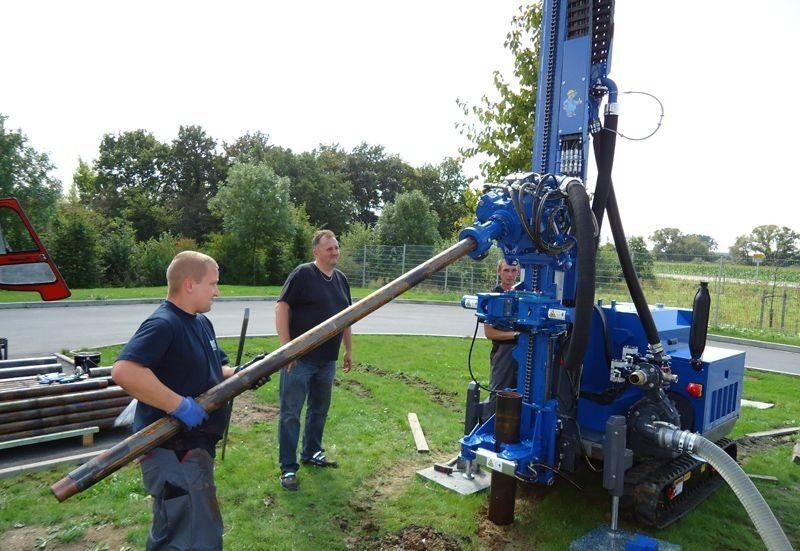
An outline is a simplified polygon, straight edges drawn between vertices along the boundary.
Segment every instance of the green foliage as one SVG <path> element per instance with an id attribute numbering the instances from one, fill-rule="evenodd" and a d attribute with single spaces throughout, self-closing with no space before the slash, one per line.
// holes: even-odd
<path id="1" fill-rule="evenodd" d="M 227 181 L 221 186 L 218 193 L 209 203 L 211 210 L 223 220 L 223 226 L 226 232 L 230 232 L 247 245 L 250 253 L 251 283 L 257 280 L 259 260 L 258 249 L 266 249 L 267 279 L 272 279 L 275 273 L 272 268 L 281 261 L 279 243 L 284 241 L 287 235 L 292 236 L 295 230 L 290 203 L 288 190 L 290 182 L 288 178 L 278 176 L 268 164 L 263 162 L 256 164 L 243 163 L 234 165 L 230 168 Z"/>
<path id="2" fill-rule="evenodd" d="M 542 14 L 541 4 L 537 3 L 520 7 L 520 12 L 511 20 L 511 29 L 507 35 L 504 45 L 514 57 L 513 79 L 508 80 L 498 71 L 494 72 L 495 95 L 483 95 L 479 104 L 472 105 L 462 100 L 457 100 L 467 120 L 456 125 L 461 134 L 467 138 L 469 145 L 459 150 L 464 157 L 485 159 L 480 164 L 483 176 L 488 181 L 496 182 L 509 173 L 530 170 L 537 91 L 540 49 L 540 26 Z"/>
<path id="3" fill-rule="evenodd" d="M 461 227 L 457 227 L 459 221 L 467 215 L 471 215 L 475 212 L 469 210 L 466 200 L 469 189 L 469 181 L 462 173 L 462 162 L 452 158 L 447 158 L 438 165 L 426 165 L 416 170 L 416 177 L 412 184 L 413 189 L 416 189 L 423 193 L 428 200 L 431 207 L 439 217 L 438 231 L 441 238 L 448 239 Z"/>
<path id="4" fill-rule="evenodd" d="M 800 233 L 796 232 L 789 227 L 770 224 L 755 227 L 750 234 L 738 236 L 730 251 L 731 255 L 737 260 L 743 262 L 751 259 L 754 253 L 760 253 L 764 255 L 764 263 L 773 264 L 780 262 L 790 262 L 794 260 L 800 260 Z"/>
<path id="5" fill-rule="evenodd" d="M 134 257 L 136 250 L 136 234 L 132 227 L 125 221 L 120 219 L 106 223 L 100 243 L 100 262 L 103 270 L 102 278 L 105 283 L 111 286 L 127 286 L 137 279 L 134 270 Z"/>
<path id="6" fill-rule="evenodd" d="M 47 154 L 38 152 L 28 144 L 28 139 L 20 130 L 10 131 L 5 128 L 6 115 L 0 114 L 0 197 L 14 197 L 19 201 L 37 231 L 43 231 L 47 229 L 56 213 L 58 201 L 61 195 L 61 182 L 48 174 L 55 168 Z"/>
<path id="7" fill-rule="evenodd" d="M 640 279 L 654 279 L 653 264 L 654 260 L 643 238 L 638 236 L 635 236 L 628 239 L 628 245 L 633 261 L 634 267 Z"/>
<path id="8" fill-rule="evenodd" d="M 170 232 L 165 232 L 158 238 L 152 238 L 143 242 L 138 242 L 135 248 L 134 265 L 138 285 L 150 286 L 163 285 L 166 281 L 166 269 L 173 258 L 179 251 L 175 238 Z"/>
<path id="9" fill-rule="evenodd" d="M 251 283 L 255 285 L 262 285 L 266 283 L 266 277 L 264 271 L 264 256 L 263 251 L 257 252 L 254 274 L 252 251 L 249 242 L 232 233 L 215 232 L 208 235 L 202 250 L 218 262 L 220 274 L 220 283 L 225 284 L 240 284 Z"/>
<path id="10" fill-rule="evenodd" d="M 394 203 L 387 204 L 384 208 L 376 228 L 377 242 L 384 245 L 433 245 L 439 239 L 438 228 L 438 216 L 435 211 L 431 209 L 429 201 L 421 192 L 416 190 L 398 195 Z"/>
<path id="11" fill-rule="evenodd" d="M 227 178 L 228 164 L 224 157 L 217 154 L 217 144 L 200 126 L 180 126 L 177 138 L 173 140 L 165 168 L 164 180 L 166 185 L 166 193 L 171 199 L 170 207 L 178 216 L 173 230 L 178 234 L 201 241 L 206 234 L 219 229 L 219 222 L 210 211 L 209 200 L 216 195 L 220 185 Z"/>
<path id="12" fill-rule="evenodd" d="M 654 232 L 649 239 L 654 243 L 653 254 L 657 260 L 668 258 L 685 261 L 690 261 L 695 259 L 703 261 L 712 261 L 716 256 L 713 252 L 717 246 L 716 241 L 709 236 L 701 234 L 683 234 L 678 228 L 662 228 Z"/>
<path id="13" fill-rule="evenodd" d="M 69 287 L 80 288 L 92 287 L 101 282 L 102 262 L 100 244 L 104 222 L 101 216 L 78 204 L 61 203 L 52 230 L 47 234 L 46 243 L 49 252 Z"/>
<path id="14" fill-rule="evenodd" d="M 413 177 L 413 168 L 404 162 L 396 155 L 387 154 L 382 145 L 371 146 L 364 142 L 354 148 L 347 158 L 346 170 L 352 187 L 353 196 L 355 203 L 357 220 L 373 226 L 377 221 L 379 212 L 388 203 L 394 201 L 396 195 L 402 192 Z"/>
<path id="15" fill-rule="evenodd" d="M 596 260 L 596 276 L 597 286 L 601 286 L 615 283 L 621 281 L 623 277 L 622 271 L 614 245 L 610 243 L 606 243 L 598 248 Z"/>

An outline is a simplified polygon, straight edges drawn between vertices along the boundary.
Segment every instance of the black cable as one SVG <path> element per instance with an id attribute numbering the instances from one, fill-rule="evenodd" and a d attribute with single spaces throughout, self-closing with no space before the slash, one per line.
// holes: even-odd
<path id="1" fill-rule="evenodd" d="M 473 381 L 480 388 L 492 394 L 496 393 L 496 392 L 484 386 L 475 378 L 471 365 L 471 358 L 474 345 L 480 320 L 476 320 L 476 324 L 469 351 L 468 356 L 468 367 L 470 375 Z"/>
<path id="2" fill-rule="evenodd" d="M 566 475 L 564 472 L 557 468 L 541 463 L 535 463 L 530 466 L 535 467 L 539 467 L 547 469 L 551 471 L 555 474 L 559 476 L 574 486 L 579 490 L 583 490 L 583 487 Z M 536 482 L 535 478 L 527 479 L 524 477 L 518 476 L 517 478 L 525 482 Z"/>

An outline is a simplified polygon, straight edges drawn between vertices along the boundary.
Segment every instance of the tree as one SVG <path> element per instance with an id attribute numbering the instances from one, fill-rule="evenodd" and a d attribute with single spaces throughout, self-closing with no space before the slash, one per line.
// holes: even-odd
<path id="1" fill-rule="evenodd" d="M 165 166 L 169 152 L 168 147 L 157 140 L 150 132 L 141 129 L 117 134 L 105 134 L 101 140 L 98 157 L 94 165 L 94 174 L 84 166 L 79 165 L 75 181 L 82 202 L 110 218 L 120 217 L 131 195 L 142 196 L 153 206 L 163 202 Z M 135 220 L 129 220 L 135 225 Z"/>
<path id="2" fill-rule="evenodd" d="M 38 152 L 28 144 L 28 139 L 20 130 L 8 131 L 5 127 L 6 116 L 0 114 L 0 197 L 16 197 L 39 232 L 47 228 L 55 217 L 58 201 L 61 195 L 61 182 L 48 174 L 55 168 L 47 154 Z"/>
<path id="3" fill-rule="evenodd" d="M 628 247 L 633 259 L 634 267 L 640 279 L 650 279 L 654 278 L 653 265 L 653 258 L 643 238 L 638 236 L 633 236 L 628 239 Z"/>
<path id="4" fill-rule="evenodd" d="M 273 147 L 269 142 L 269 135 L 258 131 L 252 133 L 248 133 L 238 138 L 231 144 L 224 143 L 223 148 L 230 164 L 239 163 L 246 163 L 255 164 L 265 161 L 267 152 Z"/>
<path id="5" fill-rule="evenodd" d="M 222 218 L 224 231 L 232 233 L 248 244 L 252 269 L 251 280 L 255 285 L 258 263 L 258 250 L 271 242 L 279 241 L 286 234 L 292 235 L 294 230 L 288 190 L 289 186 L 288 178 L 277 176 L 270 166 L 263 162 L 258 164 L 238 163 L 230 168 L 227 180 L 220 188 L 216 195 L 209 203 L 211 211 Z"/>
<path id="6" fill-rule="evenodd" d="M 438 165 L 426 165 L 416 170 L 416 177 L 412 185 L 427 197 L 430 205 L 439 217 L 438 231 L 441 238 L 448 239 L 453 235 L 454 231 L 459 230 L 458 223 L 464 216 L 473 214 L 474 211 L 469 211 L 466 201 L 466 194 L 469 187 L 469 180 L 462 174 L 462 162 L 452 158 L 446 158 Z"/>
<path id="7" fill-rule="evenodd" d="M 228 170 L 228 163 L 224 156 L 218 154 L 215 140 L 207 135 L 201 127 L 192 125 L 179 127 L 178 137 L 171 144 L 170 153 L 165 170 L 168 190 L 172 200 L 171 205 L 177 215 L 175 230 L 178 234 L 200 241 L 209 233 L 219 229 L 218 221 L 211 212 L 208 205 L 210 199 L 216 195 L 220 185 L 225 180 Z"/>
<path id="8" fill-rule="evenodd" d="M 778 261 L 788 261 L 800 259 L 800 234 L 786 226 L 768 225 L 761 225 L 754 228 L 750 234 L 737 237 L 736 241 L 730 249 L 731 255 L 740 260 L 749 259 L 753 253 L 764 253 L 765 263 L 774 263 Z"/>
<path id="9" fill-rule="evenodd" d="M 71 288 L 93 288 L 102 282 L 102 267 L 100 249 L 101 233 L 100 228 L 104 226 L 102 216 L 91 211 L 83 205 L 63 203 L 59 206 L 52 230 L 48 232 L 46 239 L 48 249 L 66 282 Z"/>
<path id="10" fill-rule="evenodd" d="M 370 146 L 364 142 L 354 148 L 347 158 L 347 174 L 351 184 L 353 197 L 355 202 L 357 219 L 366 224 L 373 225 L 377 222 L 378 214 L 384 206 L 395 199 L 396 195 L 404 190 L 407 184 L 413 177 L 413 169 L 397 156 L 387 154 L 382 145 Z"/>
<path id="11" fill-rule="evenodd" d="M 430 207 L 428 200 L 419 190 L 399 194 L 394 203 L 390 203 L 385 206 L 375 230 L 378 242 L 383 245 L 434 245 L 439 237 L 437 228 L 438 224 L 438 216 Z"/>
<path id="12" fill-rule="evenodd" d="M 654 242 L 653 253 L 657 259 L 689 260 L 698 259 L 706 261 L 713 260 L 714 256 L 712 251 L 716 249 L 717 243 L 712 237 L 701 234 L 683 234 L 678 228 L 662 228 L 654 232 L 649 239 Z"/>
<path id="13" fill-rule="evenodd" d="M 99 245 L 100 262 L 103 278 L 103 283 L 112 286 L 129 286 L 135 279 L 134 259 L 136 244 L 136 233 L 132 226 L 125 220 L 117 219 L 104 224 L 103 235 Z"/>
<path id="14" fill-rule="evenodd" d="M 514 57 L 513 78 L 509 81 L 498 71 L 494 71 L 494 83 L 498 99 L 484 95 L 476 106 L 461 100 L 457 101 L 468 121 L 456 125 L 462 135 L 467 138 L 469 145 L 459 150 L 465 158 L 482 158 L 480 165 L 483 176 L 489 181 L 499 181 L 509 173 L 530 170 L 538 78 L 540 50 L 540 26 L 542 14 L 541 3 L 520 7 L 520 12 L 512 20 L 511 29 L 507 35 L 504 44 Z"/>

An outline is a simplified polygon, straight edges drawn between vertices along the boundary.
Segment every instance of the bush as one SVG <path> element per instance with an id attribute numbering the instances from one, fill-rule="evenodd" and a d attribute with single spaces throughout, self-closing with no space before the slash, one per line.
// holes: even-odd
<path id="1" fill-rule="evenodd" d="M 144 242 L 136 243 L 134 264 L 136 276 L 135 284 L 141 286 L 160 286 L 166 284 L 166 270 L 173 257 L 179 252 L 175 237 L 168 232 L 164 232 L 158 239 L 152 238 Z"/>
<path id="2" fill-rule="evenodd" d="M 47 236 L 48 249 L 66 282 L 71 288 L 89 288 L 98 286 L 103 279 L 100 249 L 99 245 L 103 220 L 101 216 L 78 204 L 65 203 L 60 205 L 52 229 Z"/>
<path id="3" fill-rule="evenodd" d="M 131 225 L 125 221 L 113 221 L 107 225 L 100 246 L 100 261 L 102 266 L 103 284 L 119 287 L 129 286 L 135 280 L 134 265 L 134 257 L 136 249 L 136 236 L 135 231 Z"/>

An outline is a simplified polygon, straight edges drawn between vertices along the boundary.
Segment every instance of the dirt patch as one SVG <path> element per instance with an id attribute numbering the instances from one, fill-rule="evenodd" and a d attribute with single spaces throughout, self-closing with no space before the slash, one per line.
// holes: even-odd
<path id="1" fill-rule="evenodd" d="M 399 372 L 391 372 L 370 364 L 358 364 L 360 370 L 382 377 L 395 379 L 400 381 L 407 385 L 419 388 L 429 395 L 432 401 L 442 406 L 452 410 L 459 411 L 462 409 L 462 405 L 458 403 L 458 393 L 453 391 L 448 391 L 440 389 L 433 384 L 419 377 Z"/>
<path id="2" fill-rule="evenodd" d="M 235 398 L 231 421 L 235 425 L 243 427 L 251 427 L 255 424 L 274 420 L 278 418 L 279 412 L 279 408 L 273 405 L 257 402 L 253 391 L 246 391 Z"/>
<path id="3" fill-rule="evenodd" d="M 736 440 L 737 448 L 737 460 L 740 464 L 747 458 L 760 453 L 768 451 L 773 448 L 783 445 L 790 444 L 794 441 L 794 435 L 785 435 L 777 437 L 770 436 L 760 437 L 748 437 L 744 436 Z"/>
<path id="4" fill-rule="evenodd" d="M 334 381 L 334 386 L 339 387 L 361 398 L 370 399 L 374 397 L 372 391 L 360 382 L 351 378 L 343 379 L 336 378 Z"/>
<path id="5" fill-rule="evenodd" d="M 378 540 L 367 544 L 361 548 L 370 551 L 462 551 L 462 546 L 457 540 L 430 527 L 411 525 L 397 532 L 389 534 Z"/>
<path id="6" fill-rule="evenodd" d="M 42 549 L 61 551 L 133 551 L 133 546 L 127 543 L 125 539 L 126 531 L 108 524 L 92 525 L 79 523 L 67 529 L 62 527 L 48 528 L 40 526 L 20 526 L 11 528 L 0 536 L 0 548 L 4 551 L 30 551 Z M 71 536 L 83 530 L 83 535 L 73 540 Z M 64 539 L 71 539 L 66 543 Z"/>

